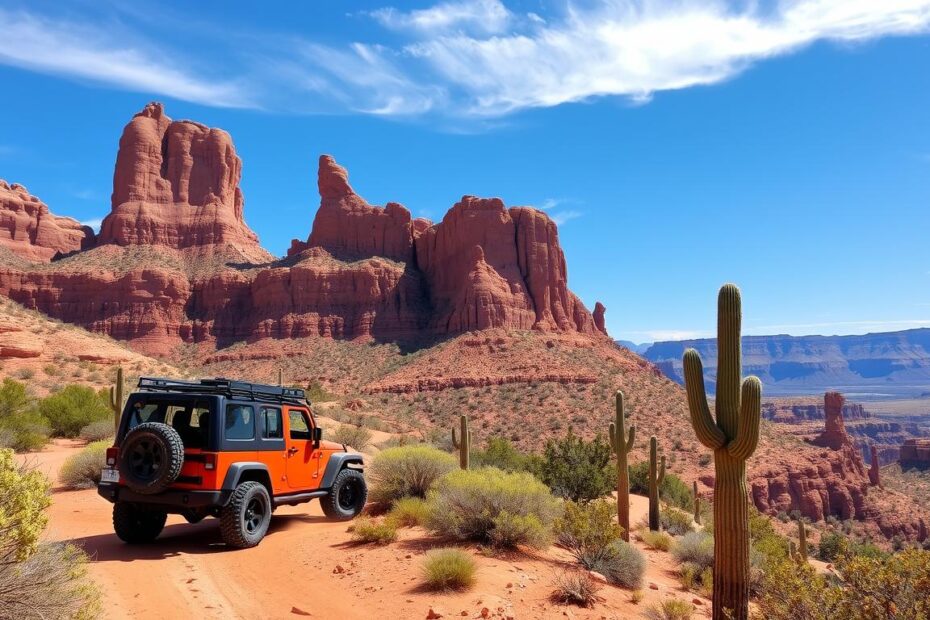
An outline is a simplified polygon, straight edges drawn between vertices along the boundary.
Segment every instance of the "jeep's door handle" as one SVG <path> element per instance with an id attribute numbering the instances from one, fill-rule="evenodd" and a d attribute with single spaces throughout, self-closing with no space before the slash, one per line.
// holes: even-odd
<path id="1" fill-rule="evenodd" d="M 295 454 L 298 452 L 298 448 L 293 446 L 288 449 L 288 454 L 291 455 Z"/>

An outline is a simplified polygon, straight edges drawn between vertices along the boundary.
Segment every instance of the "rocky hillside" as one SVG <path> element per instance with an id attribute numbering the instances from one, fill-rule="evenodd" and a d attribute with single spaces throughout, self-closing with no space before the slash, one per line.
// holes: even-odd
<path id="1" fill-rule="evenodd" d="M 897 396 L 917 396 L 930 390 L 930 328 L 870 334 L 858 336 L 747 336 L 743 338 L 744 368 L 746 372 L 759 376 L 768 395 L 814 394 L 833 389 L 854 392 L 873 392 Z M 705 362 L 709 391 L 716 371 L 716 345 L 713 339 L 656 342 L 643 353 L 645 358 L 658 365 L 666 375 L 678 382 L 683 382 L 682 357 L 685 348 L 694 347 L 700 352 Z"/>

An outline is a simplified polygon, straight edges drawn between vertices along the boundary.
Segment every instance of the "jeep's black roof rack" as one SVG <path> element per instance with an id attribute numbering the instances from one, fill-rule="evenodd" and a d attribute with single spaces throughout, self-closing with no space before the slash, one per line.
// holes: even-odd
<path id="1" fill-rule="evenodd" d="M 160 392 L 216 394 L 234 398 L 274 402 L 304 404 L 307 400 L 303 389 L 245 382 L 223 378 L 205 379 L 199 381 L 187 381 L 172 379 L 152 377 L 139 377 L 138 388 L 145 391 Z"/>

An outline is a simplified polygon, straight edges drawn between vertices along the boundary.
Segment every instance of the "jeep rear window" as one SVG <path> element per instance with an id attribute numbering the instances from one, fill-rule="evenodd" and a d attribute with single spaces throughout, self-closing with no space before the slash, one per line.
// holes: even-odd
<path id="1" fill-rule="evenodd" d="M 262 437 L 265 439 L 283 439 L 282 417 L 280 409 L 269 407 L 262 407 L 259 412 L 263 422 L 262 429 Z"/>
<path id="2" fill-rule="evenodd" d="M 227 406 L 225 420 L 225 438 L 228 440 L 250 440 L 254 438 L 254 413 L 253 406 L 232 404 Z"/>
<path id="3" fill-rule="evenodd" d="M 143 423 L 150 422 L 163 423 L 173 427 L 179 433 L 185 448 L 202 448 L 206 447 L 209 436 L 210 409 L 208 403 L 198 402 L 187 402 L 155 401 L 141 402 L 135 404 L 129 418 L 127 431 Z"/>

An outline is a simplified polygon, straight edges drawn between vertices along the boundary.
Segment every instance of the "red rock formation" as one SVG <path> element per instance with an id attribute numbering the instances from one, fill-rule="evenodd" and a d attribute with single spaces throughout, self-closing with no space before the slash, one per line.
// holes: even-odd
<path id="1" fill-rule="evenodd" d="M 872 445 L 870 448 L 870 467 L 868 473 L 870 483 L 874 486 L 880 486 L 880 465 L 876 446 Z"/>
<path id="2" fill-rule="evenodd" d="M 267 261 L 271 256 L 258 245 L 257 236 L 246 225 L 243 216 L 243 196 L 239 186 L 242 165 L 228 133 L 190 121 L 172 121 L 165 113 L 161 103 L 150 103 L 127 124 L 120 141 L 115 170 L 111 212 L 103 221 L 97 242 L 121 245 L 164 245 L 178 249 L 196 248 L 213 252 L 226 246 L 248 260 Z"/>
<path id="3" fill-rule="evenodd" d="M 907 468 L 930 469 L 930 439 L 908 439 L 901 445 L 900 452 L 899 461 L 902 468 Z"/>
<path id="4" fill-rule="evenodd" d="M 607 335 L 605 320 L 606 307 L 599 301 L 595 305 L 593 316 L 596 328 L 601 332 Z"/>
<path id="5" fill-rule="evenodd" d="M 94 234 L 91 229 L 70 218 L 56 216 L 50 213 L 47 205 L 31 194 L 21 185 L 0 180 L 0 245 L 7 248 L 20 257 L 34 261 L 49 261 L 55 256 L 85 249 L 93 244 Z"/>
<path id="6" fill-rule="evenodd" d="M 845 429 L 842 411 L 845 400 L 839 392 L 827 392 L 824 397 L 825 429 L 812 443 L 819 446 L 838 450 L 843 446 L 851 443 Z"/>
<path id="7" fill-rule="evenodd" d="M 322 155 L 319 160 L 318 187 L 321 198 L 321 203 L 314 220 L 311 235 L 305 247 L 320 246 L 335 256 L 360 257 L 381 256 L 405 262 L 412 260 L 413 228 L 411 215 L 408 210 L 398 203 L 390 202 L 383 208 L 371 206 L 361 197 L 356 194 L 348 182 L 348 174 L 330 155 Z"/>

